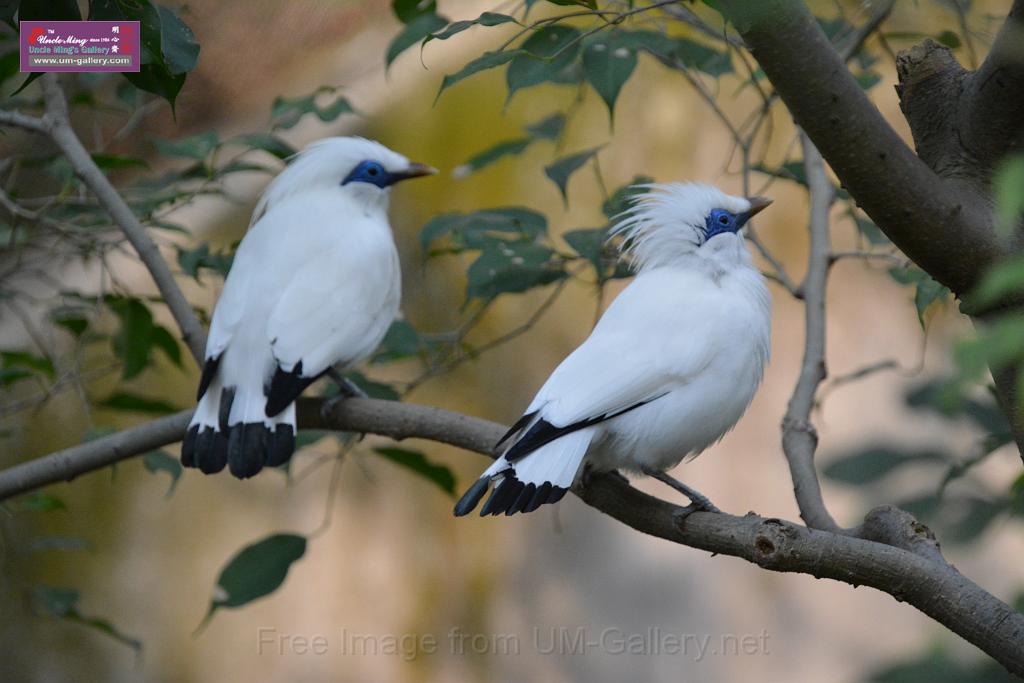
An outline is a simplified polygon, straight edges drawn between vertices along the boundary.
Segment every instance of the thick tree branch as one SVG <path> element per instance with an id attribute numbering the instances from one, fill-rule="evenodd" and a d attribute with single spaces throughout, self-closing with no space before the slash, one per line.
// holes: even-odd
<path id="1" fill-rule="evenodd" d="M 55 74 L 49 73 L 40 78 L 46 105 L 45 131 L 53 140 L 68 160 L 76 174 L 90 189 L 128 239 L 153 278 L 162 297 L 172 314 L 192 355 L 201 365 L 205 344 L 205 333 L 195 313 L 175 281 L 171 271 L 159 250 L 133 212 L 94 161 L 77 136 L 71 125 L 65 96 Z"/>
<path id="2" fill-rule="evenodd" d="M 893 242 L 916 263 L 956 293 L 967 292 L 986 268 L 1000 256 L 1000 249 L 991 227 L 991 214 L 986 200 L 942 179 L 907 147 L 860 88 L 806 7 L 798 0 L 722 0 L 721 6 L 740 33 L 801 128 L 806 131 L 852 196 Z"/>
<path id="3" fill-rule="evenodd" d="M 852 584 L 872 586 L 912 605 L 985 651 L 1015 674 L 1024 674 L 1024 617 L 946 564 L 923 529 L 902 511 L 880 508 L 870 514 L 864 525 L 879 539 L 900 538 L 899 546 L 807 528 L 786 521 L 749 514 L 741 518 L 727 514 L 695 513 L 680 521 L 680 507 L 642 493 L 617 476 L 596 475 L 589 478 L 586 488 L 575 491 L 586 503 L 641 532 L 714 553 L 735 556 L 773 571 L 802 573 Z M 368 399 L 353 399 L 332 403 L 313 398 L 299 402 L 299 421 L 301 428 L 322 428 L 379 434 L 396 439 L 426 438 L 493 456 L 492 447 L 505 430 L 503 425 L 432 407 Z M 98 439 L 0 472 L 0 500 L 46 484 L 61 481 L 180 440 L 189 419 L 188 410 L 105 438 Z"/>
<path id="4" fill-rule="evenodd" d="M 801 288 L 805 309 L 805 339 L 803 360 L 797 382 L 782 423 L 782 444 L 790 470 L 800 514 L 810 528 L 839 532 L 839 528 L 824 504 L 814 462 L 818 439 L 816 430 L 810 419 L 818 387 L 827 375 L 825 356 L 825 299 L 831 247 L 829 215 L 834 193 L 832 185 L 826 174 L 823 159 L 806 134 L 801 131 L 800 138 L 811 205 L 809 221 L 810 249 L 807 272 Z"/>
<path id="5" fill-rule="evenodd" d="M 968 136 L 964 143 L 974 157 L 996 162 L 1006 154 L 1024 149 L 1024 0 L 1015 0 L 991 50 L 981 66 L 971 77 L 966 90 L 961 96 L 962 100 L 971 104 L 967 109 L 964 129 Z"/>

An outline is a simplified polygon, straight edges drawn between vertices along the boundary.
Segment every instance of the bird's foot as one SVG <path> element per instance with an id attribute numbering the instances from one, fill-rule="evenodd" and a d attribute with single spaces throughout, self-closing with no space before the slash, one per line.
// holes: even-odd
<path id="1" fill-rule="evenodd" d="M 676 521 L 680 522 L 694 512 L 701 511 L 720 513 L 720 509 L 711 502 L 705 495 L 670 476 L 665 472 L 642 466 L 641 471 L 645 474 L 658 480 L 684 495 L 690 500 L 690 504 L 680 509 L 675 513 Z"/>
<path id="2" fill-rule="evenodd" d="M 332 367 L 328 370 L 327 375 L 338 385 L 339 395 L 337 398 L 370 398 L 366 392 L 336 369 Z"/>

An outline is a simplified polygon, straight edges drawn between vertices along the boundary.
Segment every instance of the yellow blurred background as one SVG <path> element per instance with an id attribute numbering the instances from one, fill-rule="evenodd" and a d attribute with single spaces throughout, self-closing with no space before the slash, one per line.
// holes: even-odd
<path id="1" fill-rule="evenodd" d="M 557 506 L 510 518 L 452 518 L 451 501 L 433 486 L 369 452 L 387 440 L 369 436 L 345 461 L 332 521 L 273 595 L 238 610 L 223 609 L 196 635 L 219 570 L 240 547 L 278 531 L 313 532 L 324 517 L 330 465 L 290 484 L 274 471 L 247 481 L 186 471 L 173 496 L 165 497 L 167 478 L 146 472 L 138 460 L 50 488 L 69 508 L 45 515 L 7 515 L 6 574 L 82 589 L 82 612 L 104 617 L 145 644 L 142 655 L 78 624 L 33 617 L 18 599 L 0 601 L 0 680 L 193 681 L 613 681 L 859 681 L 881 665 L 939 645 L 970 661 L 981 654 L 924 616 L 881 593 L 804 576 L 770 573 L 737 559 L 717 557 L 638 534 L 570 497 Z M 611 130 L 605 106 L 594 93 L 545 85 L 519 93 L 505 106 L 502 69 L 472 77 L 433 101 L 441 79 L 510 34 L 504 27 L 478 28 L 403 54 L 386 74 L 383 53 L 400 26 L 383 0 L 193 0 L 184 15 L 202 47 L 199 69 L 185 83 L 174 122 L 165 110 L 144 122 L 137 137 L 178 137 L 215 128 L 222 136 L 266 129 L 273 97 L 305 95 L 321 85 L 339 85 L 361 114 L 326 125 L 310 117 L 284 135 L 295 147 L 327 135 L 362 134 L 442 170 L 441 175 L 394 190 L 391 217 L 404 268 L 404 314 L 419 331 L 443 332 L 459 325 L 468 260 L 424 258 L 417 231 L 437 213 L 522 204 L 547 214 L 553 234 L 603 224 L 600 187 L 589 168 L 572 177 L 567 207 L 541 169 L 556 157 L 607 142 L 599 161 L 606 186 L 616 188 L 642 173 L 663 181 L 693 179 L 742 192 L 727 133 L 685 80 L 646 57 L 623 91 Z M 970 329 L 951 305 L 929 311 L 926 343 L 908 290 L 887 277 L 884 265 L 842 260 L 832 271 L 828 300 L 828 366 L 835 376 L 890 358 L 903 370 L 877 373 L 831 392 L 814 419 L 821 435 L 820 464 L 839 451 L 881 439 L 967 451 L 979 434 L 962 425 L 907 411 L 902 398 L 908 385 L 949 370 L 951 343 Z M 773 355 L 761 390 L 743 421 L 720 444 L 674 472 L 728 511 L 798 519 L 778 430 L 803 352 L 803 306 L 774 285 Z M 528 333 L 415 389 L 408 399 L 507 423 L 514 420 L 555 365 L 588 334 L 597 307 L 592 286 L 575 280 Z M 90 427 L 131 425 L 132 417 L 98 409 L 89 415 L 73 392 L 55 396 L 43 409 L 6 418 L 16 429 L 0 459 L 3 467 L 77 442 Z M 1007 601 L 1024 586 L 1021 523 L 1003 521 L 972 546 L 946 548 L 959 570 Z M 796 279 L 805 271 L 807 198 L 797 185 L 754 175 L 755 187 L 776 200 L 756 226 L 763 240 Z M 265 175 L 233 180 L 229 199 L 201 200 L 173 215 L 200 239 L 225 246 L 241 237 Z M 516 137 L 522 126 L 571 107 L 575 110 L 560 148 L 546 141 L 467 178 L 455 179 L 450 171 L 497 140 Z M 824 481 L 825 499 L 840 524 L 854 525 L 868 508 L 937 484 L 907 478 L 881 499 Z M 522 324 L 550 292 L 544 289 L 501 298 L 471 337 L 484 342 Z M 181 407 L 190 406 L 198 373 L 189 359 L 185 374 L 168 364 L 148 371 L 130 386 Z M 899 1 L 886 30 L 935 34 L 956 24 L 956 15 L 936 4 Z M 426 442 L 407 444 L 454 468 L 461 490 L 485 464 L 481 456 Z M 893 61 L 881 54 L 873 100 L 909 142 L 895 94 Z M 720 107 L 736 121 L 759 102 L 734 75 L 712 86 Z M 37 534 L 87 538 L 87 552 L 22 555 L 16 543 Z M 682 654 L 617 653 L 626 638 L 660 633 L 688 637 Z M 982 465 L 981 478 L 1005 484 L 1019 473 L 1020 459 L 1007 448 Z M 976 2 L 970 17 L 982 45 L 1009 2 Z M 792 149 L 793 127 L 778 108 L 767 156 L 777 164 Z M 584 654 L 548 653 L 552 639 L 581 630 L 590 646 Z M 440 8 L 451 19 L 474 18 L 494 3 L 451 0 Z M 210 277 L 203 288 L 182 276 L 189 297 L 211 310 L 219 289 Z M 849 1 L 814 3 L 826 15 L 838 6 L 858 25 L 871 9 Z M 417 371 L 410 363 L 366 369 L 373 379 L 407 379 Z M 854 226 L 837 215 L 832 238 L 839 249 L 857 245 Z M 151 284 L 135 262 L 122 258 L 123 276 L 148 292 Z M 0 322 L 4 348 L 24 342 L 17 320 Z M 297 457 L 296 472 L 309 468 L 331 445 L 322 442 Z M 376 643 L 387 653 L 353 653 L 352 639 Z M 642 480 L 639 488 L 672 500 L 672 491 Z M 98 397 L 114 388 L 113 377 L 89 385 Z M 318 636 L 326 641 L 326 653 L 300 652 Z M 52 273 L 81 284 L 93 276 L 87 272 Z M 35 143 L 19 136 L 4 145 Z M 606 302 L 623 283 L 610 285 Z"/>

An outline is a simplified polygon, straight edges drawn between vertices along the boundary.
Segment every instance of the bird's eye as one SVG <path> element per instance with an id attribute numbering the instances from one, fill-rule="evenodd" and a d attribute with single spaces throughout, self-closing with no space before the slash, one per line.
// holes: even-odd
<path id="1" fill-rule="evenodd" d="M 366 170 L 367 174 L 372 177 L 376 177 L 380 172 L 380 168 L 374 165 L 370 165 Z"/>
<path id="2" fill-rule="evenodd" d="M 729 217 L 725 214 L 721 214 L 718 219 L 718 222 L 723 225 L 727 225 L 729 222 Z"/>

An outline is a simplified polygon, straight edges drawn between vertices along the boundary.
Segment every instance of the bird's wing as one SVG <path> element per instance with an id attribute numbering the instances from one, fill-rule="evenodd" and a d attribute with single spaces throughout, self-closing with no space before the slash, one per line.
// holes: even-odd
<path id="1" fill-rule="evenodd" d="M 397 313 L 398 292 L 397 263 L 388 258 L 380 265 L 374 259 L 356 264 L 354 254 L 341 254 L 336 250 L 318 255 L 293 276 L 282 292 L 268 319 L 267 333 L 278 367 L 272 379 L 267 404 L 267 414 L 272 415 L 292 402 L 304 388 L 336 363 L 356 363 L 372 353 Z"/>
<path id="2" fill-rule="evenodd" d="M 665 293 L 663 282 L 641 276 L 615 300 L 589 338 L 562 362 L 539 391 L 516 430 L 522 432 L 506 454 L 506 460 L 513 461 L 560 437 L 622 414 L 655 400 L 684 384 L 707 367 L 719 350 L 709 340 L 715 337 L 709 331 L 714 322 L 699 299 L 684 292 Z M 672 304 L 666 311 L 665 303 Z"/>

